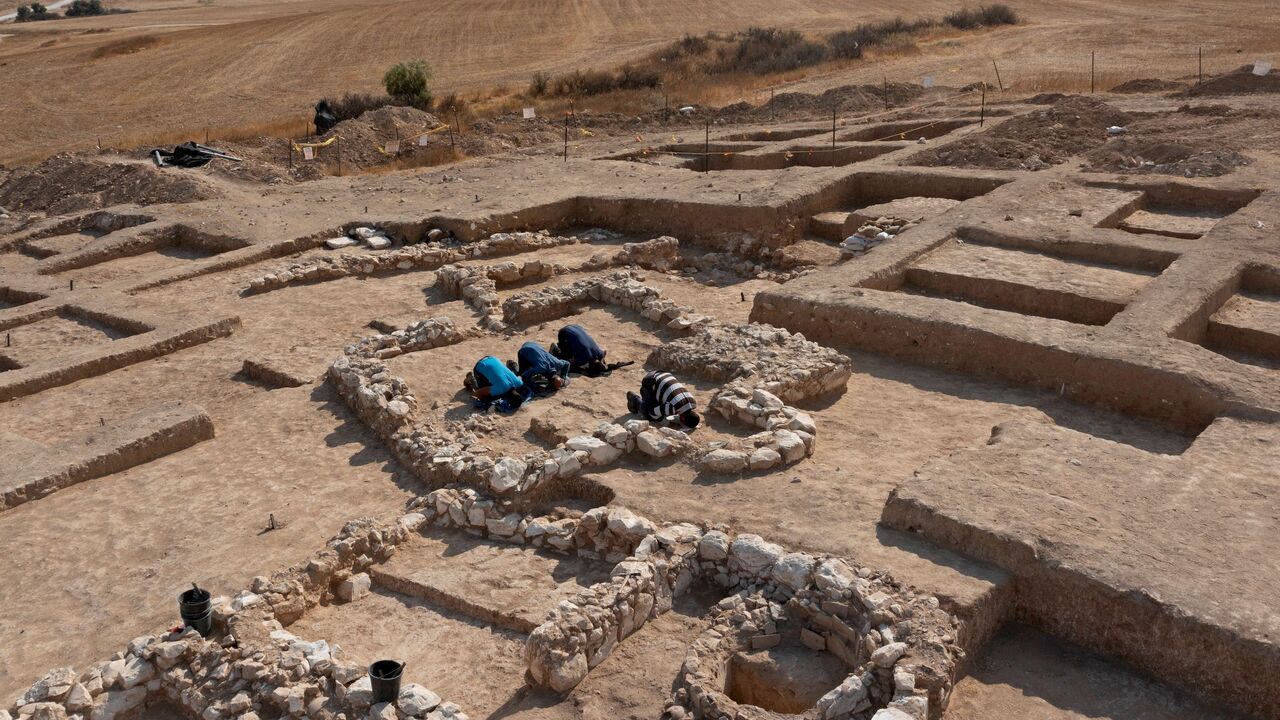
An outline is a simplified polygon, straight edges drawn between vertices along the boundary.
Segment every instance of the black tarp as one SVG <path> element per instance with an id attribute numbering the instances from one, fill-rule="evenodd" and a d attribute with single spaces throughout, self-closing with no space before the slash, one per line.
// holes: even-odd
<path id="1" fill-rule="evenodd" d="M 171 151 L 156 149 L 151 152 L 151 156 L 158 167 L 170 167 L 195 168 L 203 166 L 215 158 L 220 158 L 240 162 L 240 159 L 212 148 L 190 141 L 177 146 Z"/>

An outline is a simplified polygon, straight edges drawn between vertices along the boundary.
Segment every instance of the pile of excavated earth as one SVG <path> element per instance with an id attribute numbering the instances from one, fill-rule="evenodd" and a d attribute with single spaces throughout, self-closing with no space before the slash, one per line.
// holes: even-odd
<path id="1" fill-rule="evenodd" d="M 819 95 L 779 94 L 768 105 L 573 119 L 585 128 L 566 159 L 555 124 L 504 117 L 470 124 L 475 158 L 447 166 L 335 177 L 319 164 L 281 170 L 275 139 L 239 142 L 245 165 L 163 169 L 129 153 L 65 156 L 0 173 L 0 591 L 0 720 L 613 718 L 871 720 L 1276 717 L 1280 712 L 1280 625 L 1276 614 L 1280 441 L 1280 152 L 1268 77 L 1231 74 L 1189 89 L 1141 80 L 1102 96 L 1003 100 L 992 115 L 952 88 L 848 86 Z M 461 380 L 484 355 L 510 360 L 527 340 L 549 346 L 569 323 L 588 329 L 614 365 L 503 412 L 474 403 Z M 433 115 L 387 107 L 339 126 L 353 172 L 391 164 L 386 143 L 442 126 Z M 702 418 L 696 429 L 627 412 L 646 372 L 672 372 L 692 394 Z M 650 147 L 643 137 L 714 119 L 699 142 Z"/>

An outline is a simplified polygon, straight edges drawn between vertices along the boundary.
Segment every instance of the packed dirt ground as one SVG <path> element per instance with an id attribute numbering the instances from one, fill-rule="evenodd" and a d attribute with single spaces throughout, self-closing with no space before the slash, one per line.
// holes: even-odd
<path id="1" fill-rule="evenodd" d="M 1094 95 L 976 92 L 968 82 L 879 84 L 852 71 L 828 87 L 812 77 L 768 102 L 630 114 L 578 112 L 568 123 L 510 115 L 461 124 L 410 108 L 380 109 L 342 125 L 344 173 L 324 153 L 306 160 L 276 136 L 214 144 L 245 159 L 188 170 L 153 166 L 142 147 L 63 153 L 0 174 L 0 458 L 0 533 L 0 717 L 172 717 L 693 718 L 793 716 L 867 720 L 1274 717 L 1280 711 L 1276 464 L 1280 437 L 1280 268 L 1276 76 L 1229 72 L 1200 86 L 1149 81 Z M 567 322 L 584 325 L 614 359 L 636 362 L 599 379 L 583 376 L 508 415 L 473 407 L 461 379 L 484 354 L 509 359 L 527 339 L 549 345 Z M 658 430 L 628 414 L 624 397 L 654 368 L 680 374 L 706 417 L 695 431 Z M 322 5 L 304 17 L 245 1 L 207 10 L 261 30 L 273 56 L 346 16 Z M 1093 4 L 1028 6 L 1039 24 L 1008 29 L 1008 40 L 1097 30 Z M 175 599 L 194 580 L 214 593 L 208 641 L 181 629 Z M 37 53 L 27 32 L 0 41 L 0 63 L 89 50 L 92 36 L 62 37 Z M 365 667 L 384 657 L 403 661 L 406 694 L 377 704 Z M 230 29 L 165 30 L 161 53 L 191 53 Z M 123 35 L 152 12 L 196 23 L 204 8 L 138 6 L 137 18 L 95 20 Z M 630 42 L 595 41 L 619 58 L 663 31 L 617 28 Z M 800 12 L 815 28 L 840 13 L 823 5 Z M 403 5 L 379 9 L 406 39 Z M 476 81 L 523 69 L 472 68 Z M 386 146 L 432 130 L 425 145 Z"/>

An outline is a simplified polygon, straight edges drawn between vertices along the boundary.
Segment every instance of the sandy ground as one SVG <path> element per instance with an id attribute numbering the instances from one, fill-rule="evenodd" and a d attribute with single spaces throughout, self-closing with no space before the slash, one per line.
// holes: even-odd
<path id="1" fill-rule="evenodd" d="M 773 24 L 821 33 L 895 16 L 940 16 L 962 5 L 948 1 L 871 3 L 812 0 L 782 5 L 762 1 L 695 3 L 673 0 L 635 5 L 613 0 L 579 3 L 567 0 L 447 2 L 425 7 L 409 0 L 362 3 L 243 0 L 209 3 L 143 1 L 125 4 L 140 13 L 5 26 L 0 53 L 0 159 L 46 154 L 68 147 L 89 148 L 100 138 L 105 145 L 143 144 L 148 136 L 289 119 L 300 125 L 317 98 L 334 93 L 375 90 L 387 66 L 420 54 L 436 68 L 435 86 L 442 91 L 508 85 L 522 88 L 535 71 L 555 72 L 620 65 L 689 33 Z M 1147 2 L 1017 0 L 1010 2 L 1028 21 L 1022 26 L 934 40 L 920 51 L 887 57 L 837 74 L 819 70 L 793 87 L 813 90 L 846 82 L 916 81 L 928 74 L 942 84 L 959 87 L 979 80 L 996 81 L 992 58 L 1001 64 L 1003 85 L 1027 91 L 1088 88 L 1090 52 L 1096 52 L 1102 88 L 1137 77 L 1185 77 L 1197 71 L 1197 47 L 1205 48 L 1206 72 L 1221 72 L 1280 50 L 1280 21 L 1265 0 L 1162 3 L 1157 13 Z M 743 99 L 759 103 L 768 93 L 753 92 Z M 646 103 L 661 107 L 660 93 Z M 46 82 L 52 71 L 61 82 Z"/>
<path id="2" fill-rule="evenodd" d="M 1155 684 L 1073 646 L 1059 642 L 1033 630 L 1015 624 L 1000 633 L 976 662 L 969 675 L 956 685 L 946 716 L 947 720 L 986 720 L 997 717 L 1018 718 L 1022 720 L 1084 720 L 1090 718 L 1128 718 L 1135 720 L 1224 720 L 1232 716 L 1211 709 L 1166 686 Z"/>
<path id="3" fill-rule="evenodd" d="M 1 404 L 0 428 L 42 444 L 65 442 L 109 418 L 175 399 L 199 405 L 214 419 L 217 437 L 143 466 L 68 488 L 0 516 L 0 698 L 20 690 L 47 668 L 105 658 L 128 638 L 173 620 L 173 594 L 193 579 L 224 592 L 310 555 L 346 521 L 360 516 L 393 517 L 422 489 L 324 383 L 272 391 L 239 375 L 245 358 L 276 357 L 306 377 L 318 379 L 343 345 L 370 333 L 375 318 L 404 322 L 442 314 L 465 326 L 476 321 L 475 311 L 435 289 L 433 272 L 409 272 L 296 286 L 257 295 L 240 295 L 251 279 L 295 258 L 284 258 L 179 282 L 114 301 L 156 307 L 167 318 L 229 313 L 243 324 L 229 337 Z M 1119 447 L 1177 456 L 1191 440 L 1158 425 L 1070 402 L 1055 394 L 920 367 L 880 356 L 852 353 L 854 373 L 843 393 L 806 405 L 822 429 L 815 457 L 784 472 L 727 479 L 700 476 L 687 466 L 633 460 L 594 477 L 617 492 L 617 502 L 658 519 L 723 523 L 798 547 L 848 556 L 963 606 L 987 592 L 1004 575 L 878 525 L 887 494 L 926 462 L 986 442 L 994 426 L 1011 420 L 1070 428 Z M 299 237 L 359 219 L 500 212 L 504 204 L 544 202 L 560 191 L 658 197 L 680 194 L 715 202 L 767 203 L 824 187 L 845 170 L 813 168 L 703 176 L 624 163 L 527 161 L 493 158 L 454 169 L 275 188 L 222 181 L 220 201 L 163 210 L 197 226 L 274 239 Z M 521 636 L 384 589 L 358 606 L 330 607 L 304 617 L 294 631 L 339 642 L 360 659 L 395 653 L 411 659 L 409 678 L 463 703 L 473 717 L 526 713 L 537 716 L 656 717 L 705 605 L 662 617 L 624 645 L 565 702 L 522 692 Z M 967 687 L 960 717 L 1130 717 L 1134 707 L 1109 694 L 1089 704 L 1049 681 L 1037 686 L 1017 659 L 1033 657 L 1038 677 L 1066 673 L 1086 692 L 1117 677 L 1136 689 L 1138 681 L 1085 657 L 1015 638 L 999 641 Z M 572 318 L 590 327 L 615 358 L 640 362 L 603 380 L 579 379 L 561 393 L 495 421 L 488 443 L 498 452 L 545 444 L 528 431 L 533 418 L 547 417 L 571 433 L 624 417 L 622 393 L 637 386 L 646 354 L 669 337 L 626 312 L 593 306 Z M 424 405 L 455 419 L 472 412 L 459 391 L 462 374 L 483 353 L 509 357 L 527 337 L 551 342 L 560 321 L 390 360 Z M 1075 283 L 1080 293 L 1124 296 L 1149 289 L 1146 275 L 971 247 L 936 256 L 941 266 L 969 275 L 1008 276 L 1033 284 Z M 674 300 L 727 322 L 746 322 L 756 294 L 777 286 L 766 280 L 718 281 L 645 271 L 645 280 Z M 0 276 L 60 286 L 74 277 L 82 290 L 194 260 L 166 250 L 110 261 L 51 276 L 36 276 L 36 258 L 16 252 L 0 253 Z M 78 347 L 107 339 L 50 321 L 48 340 Z M 1274 301 L 1257 309 L 1237 302 L 1228 310 L 1274 331 Z M 1047 208 L 1081 197 L 1060 184 L 1034 186 Z M 540 253 L 545 261 L 578 263 L 599 249 L 577 246 Z M 1154 687 L 1150 707 L 1178 716 L 1181 701 Z M 713 419 L 697 433 L 707 439 L 743 433 Z M 1092 219 L 1066 216 L 1063 232 L 1085 232 Z M 691 387 L 704 405 L 715 387 L 692 379 Z M 1251 181 L 1266 177 L 1265 161 L 1240 172 Z M 479 673 L 488 691 L 464 694 Z M 440 182 L 448 172 L 467 176 L 460 186 Z M 269 513 L 284 526 L 264 533 Z M 501 289 L 502 297 L 537 285 Z"/>

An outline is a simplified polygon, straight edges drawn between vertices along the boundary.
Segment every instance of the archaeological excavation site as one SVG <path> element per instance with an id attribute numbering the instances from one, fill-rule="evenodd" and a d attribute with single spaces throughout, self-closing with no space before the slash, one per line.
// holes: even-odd
<path id="1" fill-rule="evenodd" d="M 138 153 L 63 154 L 28 168 L 0 169 L 0 695 L 0 720 L 316 719 L 995 720 L 1280 718 L 1280 139 L 1280 95 L 1173 92 L 1013 97 L 990 89 L 918 87 L 889 103 L 889 85 L 861 89 L 868 101 L 777 115 L 765 109 L 579 132 L 529 147 L 423 168 L 304 177 L 162 167 Z M 603 372 L 578 365 L 538 385 L 522 364 L 530 341 L 566 358 L 564 327 L 582 327 L 606 353 Z M 701 420 L 693 427 L 642 392 L 649 372 L 670 373 L 690 394 Z M 490 357 L 519 387 L 508 392 L 481 361 Z"/>

